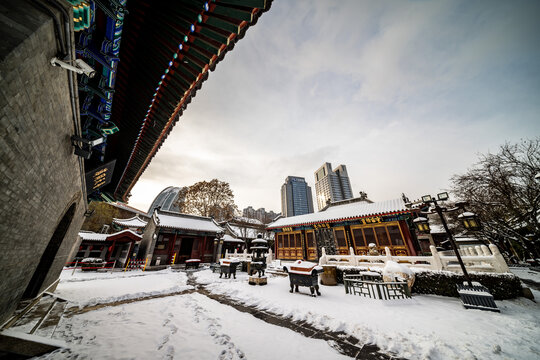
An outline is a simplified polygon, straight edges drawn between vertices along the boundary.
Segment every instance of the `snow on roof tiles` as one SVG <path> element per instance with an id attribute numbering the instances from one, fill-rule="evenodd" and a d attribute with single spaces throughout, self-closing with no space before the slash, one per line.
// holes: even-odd
<path id="1" fill-rule="evenodd" d="M 281 218 L 274 222 L 269 224 L 267 228 L 278 228 L 298 225 L 311 224 L 323 222 L 333 222 L 355 218 L 388 214 L 410 212 L 405 206 L 405 204 L 401 198 L 397 199 L 371 203 L 359 202 L 331 206 L 324 211 L 291 217 Z"/>
<path id="2" fill-rule="evenodd" d="M 83 240 L 100 241 L 105 241 L 110 237 L 116 236 L 123 233 L 130 233 L 138 237 L 138 238 L 142 238 L 142 236 L 128 229 L 111 234 L 107 234 L 90 232 L 82 231 L 78 233 L 79 237 Z"/>
<path id="3" fill-rule="evenodd" d="M 223 230 L 212 218 L 206 217 L 162 211 L 156 210 L 154 213 L 154 217 L 155 221 L 159 227 L 188 230 L 202 231 L 207 232 L 223 232 Z"/>
<path id="4" fill-rule="evenodd" d="M 223 237 L 223 241 L 226 242 L 230 242 L 245 243 L 245 241 L 241 239 L 238 239 L 228 234 L 225 234 Z"/>
<path id="5" fill-rule="evenodd" d="M 145 212 L 140 210 L 121 202 L 115 202 L 113 203 L 108 203 L 111 205 L 118 208 L 125 210 L 144 216 L 148 217 L 150 215 Z"/>
<path id="6" fill-rule="evenodd" d="M 131 217 L 133 218 L 123 219 L 113 218 L 113 223 L 123 226 L 128 227 L 138 228 L 142 228 L 146 226 L 147 222 L 141 219 L 136 215 L 137 216 Z"/>

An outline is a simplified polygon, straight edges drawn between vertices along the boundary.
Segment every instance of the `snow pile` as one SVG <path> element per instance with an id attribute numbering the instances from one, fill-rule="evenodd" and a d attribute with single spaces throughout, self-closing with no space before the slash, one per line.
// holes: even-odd
<path id="1" fill-rule="evenodd" d="M 410 290 L 414 283 L 415 277 L 413 272 L 406 266 L 398 263 L 394 261 L 387 261 L 382 271 L 383 281 L 388 282 L 400 281 L 401 282 L 407 282 Z"/>
<path id="2" fill-rule="evenodd" d="M 61 277 L 61 280 L 55 292 L 59 297 L 66 299 L 82 307 L 119 301 L 177 292 L 193 288 L 192 286 L 187 285 L 187 275 L 182 272 L 175 272 L 168 269 L 157 272 L 144 272 L 140 271 L 134 274 L 130 273 L 123 273 L 91 274 L 92 276 L 85 277 L 78 273 L 76 278 L 70 279 L 65 275 Z"/>

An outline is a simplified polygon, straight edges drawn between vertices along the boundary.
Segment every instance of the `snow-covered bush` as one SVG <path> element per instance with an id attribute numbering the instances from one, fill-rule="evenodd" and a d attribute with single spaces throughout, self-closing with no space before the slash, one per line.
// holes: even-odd
<path id="1" fill-rule="evenodd" d="M 412 289 L 412 293 L 427 294 L 455 297 L 459 296 L 456 289 L 456 284 L 462 284 L 465 280 L 463 275 L 447 271 L 415 270 L 415 281 Z M 512 299 L 523 295 L 521 283 L 518 277 L 513 274 L 507 273 L 503 274 L 487 273 L 479 273 L 473 272 L 468 274 L 472 281 L 476 281 L 487 287 L 496 300 Z M 369 269 L 365 267 L 338 266 L 336 273 L 338 283 L 343 283 L 343 274 L 353 275 Z M 378 272 L 382 274 L 382 268 L 369 268 L 370 271 Z"/>

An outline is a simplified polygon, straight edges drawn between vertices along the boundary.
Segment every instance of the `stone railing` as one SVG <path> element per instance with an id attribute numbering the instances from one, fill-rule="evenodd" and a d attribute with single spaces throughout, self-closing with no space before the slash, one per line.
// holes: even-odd
<path id="1" fill-rule="evenodd" d="M 433 270 L 444 270 L 456 272 L 461 272 L 461 268 L 455 255 L 440 254 L 434 246 L 430 246 L 432 256 L 392 256 L 389 248 L 385 248 L 385 255 L 376 256 L 362 255 L 356 255 L 351 247 L 349 255 L 327 255 L 324 247 L 322 250 L 322 255 L 319 261 L 319 265 L 363 266 L 370 267 L 384 267 L 385 263 L 390 260 L 401 263 L 409 267 L 421 268 Z M 460 249 L 460 255 L 468 271 L 504 273 L 509 272 L 509 269 L 503 257 L 495 245 L 490 244 L 488 249 L 486 245 L 472 247 L 468 247 Z"/>
<path id="2" fill-rule="evenodd" d="M 246 248 L 242 253 L 238 253 L 235 249 L 234 253 L 230 253 L 226 250 L 224 257 L 225 259 L 236 258 L 242 262 L 251 262 L 255 254 L 251 254 L 247 252 Z M 269 264 L 274 260 L 272 249 L 269 249 L 267 254 L 266 255 L 266 263 Z"/>

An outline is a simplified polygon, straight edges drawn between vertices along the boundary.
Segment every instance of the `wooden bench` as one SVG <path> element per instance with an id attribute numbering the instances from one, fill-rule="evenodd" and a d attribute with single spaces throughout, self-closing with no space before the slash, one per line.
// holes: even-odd
<path id="1" fill-rule="evenodd" d="M 360 295 L 372 298 L 386 300 L 411 298 L 410 290 L 406 282 L 388 282 L 364 280 L 363 275 L 344 275 L 344 282 L 346 294 Z"/>

